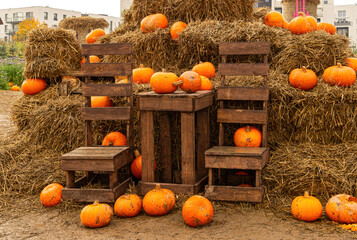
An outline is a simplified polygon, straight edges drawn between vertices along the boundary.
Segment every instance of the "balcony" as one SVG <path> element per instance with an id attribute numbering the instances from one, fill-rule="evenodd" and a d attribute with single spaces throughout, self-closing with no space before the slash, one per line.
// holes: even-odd
<path id="1" fill-rule="evenodd" d="M 336 27 L 339 26 L 351 26 L 352 24 L 352 22 L 347 20 L 344 18 L 338 18 L 340 19 L 336 19 L 338 20 L 334 22 L 334 24 Z"/>
<path id="2" fill-rule="evenodd" d="M 15 35 L 16 31 L 17 30 L 10 29 L 6 29 L 5 32 L 6 35 L 10 35 L 11 36 Z"/>
<path id="3" fill-rule="evenodd" d="M 5 19 L 6 24 L 7 23 L 14 24 L 18 24 L 24 20 L 25 19 L 24 17 L 20 17 L 10 18 L 9 17 Z"/>

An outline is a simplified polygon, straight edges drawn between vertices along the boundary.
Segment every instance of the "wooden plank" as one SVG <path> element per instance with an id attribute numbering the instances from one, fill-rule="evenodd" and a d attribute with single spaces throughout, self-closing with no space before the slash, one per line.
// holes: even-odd
<path id="1" fill-rule="evenodd" d="M 181 164 L 182 170 L 181 169 L 182 177 L 182 184 L 192 184 L 196 181 L 195 151 L 195 113 L 190 113 L 182 112 L 181 115 L 181 156 L 182 160 Z"/>
<path id="2" fill-rule="evenodd" d="M 62 198 L 65 200 L 73 200 L 79 202 L 93 202 L 97 200 L 97 201 L 102 202 L 113 202 L 117 199 L 114 198 L 114 194 L 112 190 L 113 189 L 87 189 L 67 188 L 63 188 L 62 191 Z"/>
<path id="3" fill-rule="evenodd" d="M 196 146 L 197 152 L 196 167 L 197 171 L 197 175 L 198 179 L 200 179 L 205 176 L 207 175 L 207 170 L 205 167 L 205 152 L 210 146 L 210 137 L 209 116 L 209 112 L 207 108 L 197 112 L 197 123 L 196 134 L 197 148 Z"/>
<path id="4" fill-rule="evenodd" d="M 262 171 L 261 170 L 257 170 L 256 172 L 255 179 L 255 185 L 256 187 L 260 187 L 262 182 L 261 181 L 261 173 Z"/>
<path id="5" fill-rule="evenodd" d="M 258 54 L 262 54 L 262 55 L 271 53 L 270 52 L 270 43 L 268 42 L 234 42 L 228 43 L 220 43 L 219 46 L 219 54 L 222 55 L 243 55 Z"/>
<path id="6" fill-rule="evenodd" d="M 242 100 L 261 101 L 267 101 L 269 98 L 269 88 L 263 87 L 218 87 L 217 92 L 217 100 Z"/>
<path id="7" fill-rule="evenodd" d="M 131 178 L 127 178 L 127 179 L 118 184 L 115 188 L 114 186 L 113 192 L 114 196 L 114 201 L 112 202 L 115 202 L 118 197 L 125 194 L 126 190 L 127 189 L 128 189 L 130 184 L 132 181 L 132 179 Z"/>
<path id="8" fill-rule="evenodd" d="M 171 146 L 171 141 L 170 124 L 170 120 L 168 115 L 167 112 L 162 112 L 159 116 L 159 122 L 160 134 L 159 139 L 160 151 L 160 155 L 162 171 L 160 178 L 160 181 L 168 183 L 172 183 L 172 167 Z"/>
<path id="9" fill-rule="evenodd" d="M 220 63 L 218 66 L 218 73 L 221 75 L 235 76 L 239 75 L 244 76 L 255 76 L 268 75 L 269 69 L 269 64 L 261 63 L 224 63 L 226 64 Z"/>
<path id="10" fill-rule="evenodd" d="M 205 162 L 206 169 L 207 168 L 229 169 L 243 169 L 260 170 L 264 168 L 263 160 L 262 157 L 252 157 L 230 156 L 212 156 L 206 155 Z"/>
<path id="11" fill-rule="evenodd" d="M 121 168 L 132 162 L 134 158 L 133 159 L 134 153 L 134 149 L 135 148 L 131 147 L 127 149 L 122 151 L 121 153 L 115 156 L 114 161 L 114 167 L 115 171 L 116 171 Z"/>
<path id="12" fill-rule="evenodd" d="M 132 84 L 83 84 L 82 89 L 82 95 L 85 96 L 114 96 L 123 97 L 127 96 L 128 97 L 132 95 Z"/>
<path id="13" fill-rule="evenodd" d="M 106 160 L 100 159 L 102 160 L 62 160 L 61 165 L 61 169 L 67 171 L 71 171 L 69 170 L 76 171 L 115 171 L 115 167 L 113 161 L 114 160 Z"/>
<path id="14" fill-rule="evenodd" d="M 72 151 L 65 154 L 60 157 L 61 160 L 75 160 L 79 159 L 84 160 L 95 160 L 99 159 L 106 160 L 114 160 L 116 156 L 117 156 L 123 152 L 128 150 L 128 147 L 124 146 L 97 146 L 95 147 L 80 147 Z"/>
<path id="15" fill-rule="evenodd" d="M 130 43 L 104 43 L 102 44 L 83 44 L 81 45 L 82 49 L 82 55 L 128 55 L 132 54 L 132 44 Z"/>
<path id="16" fill-rule="evenodd" d="M 208 178 L 209 182 L 208 183 L 209 185 L 213 185 L 214 183 L 214 175 L 213 170 L 214 169 L 210 168 L 208 170 Z"/>
<path id="17" fill-rule="evenodd" d="M 236 109 L 218 109 L 217 112 L 217 122 L 224 123 L 235 123 L 254 124 L 266 124 L 267 122 L 267 110 L 256 110 Z"/>
<path id="18" fill-rule="evenodd" d="M 149 182 L 153 182 L 155 177 L 154 170 L 154 134 L 154 127 L 153 112 L 149 111 L 141 111 L 140 116 L 141 114 L 141 140 L 142 162 L 142 181 Z"/>
<path id="19" fill-rule="evenodd" d="M 205 151 L 205 155 L 208 156 L 248 156 L 263 157 L 264 154 L 270 150 L 268 148 L 260 147 L 246 147 L 226 146 L 215 146 Z"/>
<path id="20" fill-rule="evenodd" d="M 130 107 L 94 107 L 96 108 L 90 107 L 86 107 L 82 108 L 82 118 L 85 120 L 122 120 L 127 121 L 131 119 L 130 111 Z"/>
<path id="21" fill-rule="evenodd" d="M 210 95 L 206 95 L 199 98 L 194 99 L 194 106 L 193 111 L 199 111 L 203 109 L 207 108 L 213 105 L 214 93 L 213 91 L 208 91 L 212 93 Z"/>
<path id="22" fill-rule="evenodd" d="M 101 77 L 108 76 L 112 76 L 125 75 L 127 76 L 132 75 L 132 63 L 82 63 L 81 66 L 81 71 L 77 73 L 77 76 L 99 76 L 97 77 L 103 76 Z"/>
<path id="23" fill-rule="evenodd" d="M 75 172 L 73 171 L 65 171 L 66 177 L 66 187 L 70 188 L 75 187 Z"/>
<path id="24" fill-rule="evenodd" d="M 206 186 L 205 189 L 205 195 L 208 199 L 212 200 L 229 201 L 234 201 L 255 202 L 262 202 L 263 200 L 264 192 L 264 188 L 262 187 L 243 187 L 223 186 L 212 185 L 210 186 Z"/>
<path id="25" fill-rule="evenodd" d="M 110 174 L 109 175 L 109 188 L 113 189 L 118 183 L 118 172 L 116 171 Z"/>

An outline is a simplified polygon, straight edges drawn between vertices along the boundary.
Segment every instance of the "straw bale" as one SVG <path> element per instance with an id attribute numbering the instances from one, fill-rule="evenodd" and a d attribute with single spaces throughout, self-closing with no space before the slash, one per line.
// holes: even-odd
<path id="1" fill-rule="evenodd" d="M 268 13 L 272 10 L 270 8 L 266 7 L 260 7 L 258 8 L 254 8 L 253 11 L 253 15 L 254 21 L 256 21 L 264 23 L 264 19 L 267 13 Z"/>
<path id="2" fill-rule="evenodd" d="M 286 21 L 290 22 L 294 17 L 294 12 L 296 12 L 296 0 L 282 0 L 283 11 L 283 15 Z M 305 3 L 305 10 L 309 15 L 314 17 L 317 18 L 317 6 L 320 2 L 320 0 L 306 0 Z"/>

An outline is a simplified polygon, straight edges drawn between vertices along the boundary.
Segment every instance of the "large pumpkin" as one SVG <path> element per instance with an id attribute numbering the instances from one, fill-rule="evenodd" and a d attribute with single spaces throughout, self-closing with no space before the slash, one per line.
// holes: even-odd
<path id="1" fill-rule="evenodd" d="M 331 66 L 324 70 L 323 76 L 323 80 L 328 83 L 332 85 L 344 86 L 344 87 L 353 85 L 356 79 L 356 72 L 351 67 L 343 66 L 339 63 L 338 62 L 337 66 Z"/>
<path id="2" fill-rule="evenodd" d="M 119 197 L 116 201 L 114 205 L 114 211 L 117 216 L 122 217 L 132 217 L 136 216 L 141 212 L 142 206 L 142 202 L 140 198 L 137 195 L 133 194 L 127 194 Z"/>
<path id="3" fill-rule="evenodd" d="M 181 82 L 182 80 L 182 85 L 180 82 L 180 88 L 184 91 L 190 93 L 194 93 L 201 89 L 201 82 L 202 82 L 201 78 L 199 74 L 193 71 L 186 71 L 180 76 L 179 81 Z"/>
<path id="4" fill-rule="evenodd" d="M 201 76 L 204 76 L 208 78 L 212 78 L 215 77 L 215 68 L 213 64 L 209 62 L 200 62 L 200 63 L 196 65 L 192 68 L 192 72 L 193 71 L 197 73 Z"/>
<path id="5" fill-rule="evenodd" d="M 322 22 L 320 22 L 319 24 L 318 22 L 317 29 L 320 30 L 327 31 L 325 32 L 332 34 L 330 35 L 334 35 L 335 34 L 337 30 L 335 26 L 333 24 Z"/>
<path id="6" fill-rule="evenodd" d="M 159 28 L 166 28 L 168 25 L 168 21 L 165 15 L 158 13 L 157 14 L 153 14 L 145 17 L 145 18 L 142 19 L 141 24 L 141 28 L 144 33 L 152 32 Z"/>
<path id="7" fill-rule="evenodd" d="M 213 85 L 211 81 L 206 77 L 204 76 L 200 76 L 201 80 L 201 85 L 200 90 L 211 90 L 213 89 Z"/>
<path id="8" fill-rule="evenodd" d="M 346 60 L 347 66 L 352 68 L 353 69 L 357 72 L 357 58 L 347 58 Z"/>
<path id="9" fill-rule="evenodd" d="M 163 215 L 166 214 L 174 207 L 175 203 L 175 197 L 174 193 L 170 190 L 166 189 L 161 189 L 160 184 L 157 184 L 155 189 L 154 189 L 150 191 L 144 196 L 143 203 L 143 207 L 145 212 L 150 215 L 157 216 Z"/>
<path id="10" fill-rule="evenodd" d="M 179 21 L 180 22 L 176 22 L 171 26 L 170 33 L 170 34 L 173 40 L 177 42 L 179 38 L 179 34 L 187 27 L 187 24 L 183 22 Z"/>
<path id="11" fill-rule="evenodd" d="M 316 86 L 317 82 L 317 77 L 315 73 L 311 70 L 307 69 L 304 66 L 300 69 L 295 69 L 290 73 L 289 78 L 290 85 L 296 88 L 304 90 L 308 90 L 313 88 Z"/>
<path id="12" fill-rule="evenodd" d="M 178 78 L 176 74 L 168 72 L 165 72 L 165 70 L 161 71 L 163 72 L 158 72 L 152 75 L 151 79 L 150 80 L 150 85 L 153 91 L 157 93 L 172 93 L 176 91 L 178 87 L 173 84 L 178 81 Z"/>
<path id="13" fill-rule="evenodd" d="M 303 12 L 299 12 L 297 17 L 296 17 L 290 22 L 289 27 L 290 31 L 294 34 L 303 34 L 308 32 L 315 31 L 317 28 L 317 22 L 315 18 L 311 16 L 306 16 Z"/>
<path id="14" fill-rule="evenodd" d="M 237 147 L 260 147 L 262 140 L 262 135 L 260 131 L 256 128 L 252 126 L 245 126 L 247 127 L 242 127 L 237 130 L 234 135 L 234 142 Z"/>
<path id="15" fill-rule="evenodd" d="M 48 185 L 41 191 L 40 198 L 42 204 L 47 207 L 51 207 L 56 205 L 60 203 L 62 196 L 62 189 L 64 188 L 61 184 L 55 183 L 53 183 Z"/>
<path id="16" fill-rule="evenodd" d="M 103 146 L 126 146 L 127 144 L 127 139 L 125 135 L 119 132 L 112 132 L 108 134 L 107 134 L 103 140 L 102 143 Z"/>
<path id="17" fill-rule="evenodd" d="M 283 16 L 280 12 L 274 11 L 270 11 L 272 12 L 267 13 L 264 19 L 264 23 L 267 25 L 272 27 L 273 26 L 282 27 L 280 28 L 284 27 L 284 21 L 285 21 Z"/>
<path id="18" fill-rule="evenodd" d="M 341 223 L 357 223 L 357 199 L 354 197 L 350 195 L 344 194 L 339 194 L 330 198 L 326 205 L 325 210 L 326 213 L 329 218 L 333 221 Z"/>
<path id="19" fill-rule="evenodd" d="M 102 204 L 97 201 L 96 201 L 92 204 L 88 205 L 83 208 L 80 214 L 80 218 L 83 225 L 90 228 L 94 228 L 101 227 L 105 226 L 109 224 L 113 216 L 113 211 L 112 207 L 107 204 Z"/>
<path id="20" fill-rule="evenodd" d="M 89 33 L 87 34 L 86 38 L 86 42 L 89 44 L 95 43 L 99 37 L 104 36 L 106 34 L 104 30 L 102 29 L 95 29 L 93 30 Z"/>
<path id="21" fill-rule="evenodd" d="M 316 198 L 312 196 L 309 196 L 308 192 L 304 192 L 304 196 L 299 196 L 294 199 L 291 206 L 291 211 L 294 217 L 297 219 L 309 222 L 314 221 L 320 218 L 322 214 L 322 210 L 323 210 L 321 202 Z"/>
<path id="22" fill-rule="evenodd" d="M 38 93 L 46 89 L 46 82 L 42 79 L 38 78 L 34 78 L 32 79 L 28 79 L 23 82 L 21 88 L 23 93 L 27 95 L 33 95 Z"/>
<path id="23" fill-rule="evenodd" d="M 133 82 L 138 83 L 149 83 L 152 76 L 155 73 L 153 69 L 145 67 L 143 66 L 145 65 L 140 64 L 140 67 L 138 68 L 133 69 Z"/>
<path id="24" fill-rule="evenodd" d="M 110 107 L 112 106 L 112 102 L 110 98 L 107 96 L 91 96 L 91 107 Z"/>
<path id="25" fill-rule="evenodd" d="M 214 209 L 210 201 L 204 197 L 199 195 L 195 195 L 186 200 L 182 208 L 182 215 L 184 220 L 187 225 L 194 227 L 198 227 L 206 225 L 212 221 Z"/>

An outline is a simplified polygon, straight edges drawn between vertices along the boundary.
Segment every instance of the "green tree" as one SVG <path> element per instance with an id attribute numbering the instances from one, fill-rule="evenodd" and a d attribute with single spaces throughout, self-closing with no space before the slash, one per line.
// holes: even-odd
<path id="1" fill-rule="evenodd" d="M 16 40 L 21 41 L 25 40 L 27 35 L 32 29 L 39 28 L 44 28 L 48 26 L 43 21 L 42 23 L 37 19 L 32 18 L 30 19 L 26 19 L 19 23 L 18 27 L 18 31 L 15 33 L 14 38 Z"/>

